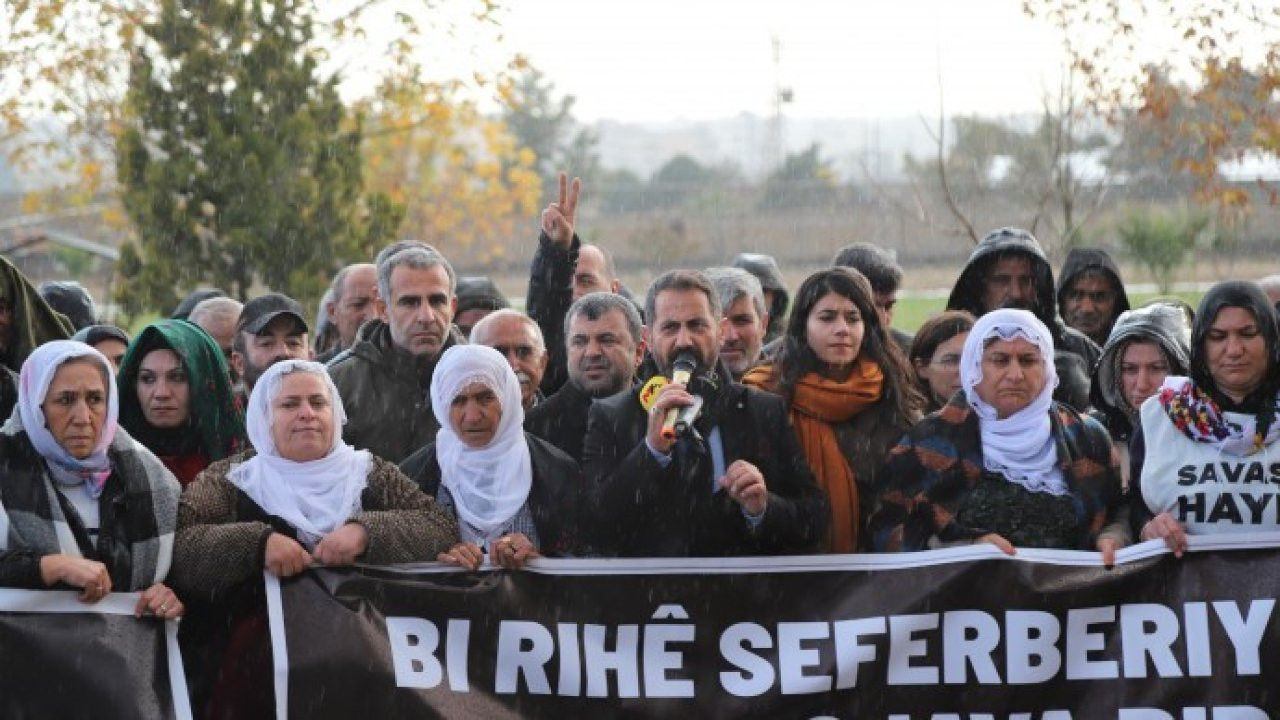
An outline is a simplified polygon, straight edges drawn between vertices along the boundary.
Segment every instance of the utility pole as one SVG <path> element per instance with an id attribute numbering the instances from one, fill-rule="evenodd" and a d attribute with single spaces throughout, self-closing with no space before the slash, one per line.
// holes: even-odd
<path id="1" fill-rule="evenodd" d="M 772 99 L 773 114 L 771 120 L 765 162 L 765 175 L 780 167 L 785 156 L 785 134 L 783 108 L 784 104 L 792 102 L 794 98 L 793 89 L 783 84 L 781 66 L 782 43 L 777 34 L 772 34 L 771 39 L 774 76 Z"/>

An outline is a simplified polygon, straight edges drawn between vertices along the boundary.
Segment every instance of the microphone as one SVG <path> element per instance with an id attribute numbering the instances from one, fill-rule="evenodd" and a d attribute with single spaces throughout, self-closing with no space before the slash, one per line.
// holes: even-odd
<path id="1" fill-rule="evenodd" d="M 672 382 L 687 385 L 697 365 L 697 360 L 693 353 L 687 351 L 678 354 L 673 363 Z M 687 428 L 688 422 L 683 423 L 683 427 L 677 427 L 683 408 L 673 407 L 668 410 L 661 429 L 662 437 L 666 439 L 674 439 L 678 431 L 682 432 Z"/>

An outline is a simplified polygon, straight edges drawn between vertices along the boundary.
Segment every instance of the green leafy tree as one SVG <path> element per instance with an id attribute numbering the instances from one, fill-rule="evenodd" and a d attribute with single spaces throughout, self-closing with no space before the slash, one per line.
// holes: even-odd
<path id="1" fill-rule="evenodd" d="M 1123 246 L 1134 259 L 1149 269 L 1156 281 L 1161 293 L 1169 293 L 1176 272 L 1209 226 L 1209 217 L 1203 213 L 1177 213 L 1162 211 L 1131 212 L 1117 227 L 1117 233 Z"/>
<path id="2" fill-rule="evenodd" d="M 149 41 L 132 63 L 126 107 L 127 123 L 117 142 L 117 168 L 126 210 L 137 231 L 137 247 L 125 247 L 118 267 L 128 280 L 117 293 L 127 312 L 170 306 L 184 289 L 206 282 L 245 297 L 256 282 L 306 301 L 318 297 L 340 257 L 370 250 L 394 224 L 395 207 L 379 199 L 361 203 L 360 123 L 348 115 L 336 92 L 337 78 L 320 78 L 313 46 L 313 5 L 303 0 L 285 0 L 267 6 L 258 0 L 207 0 L 197 3 L 163 0 L 156 20 L 143 28 Z"/>

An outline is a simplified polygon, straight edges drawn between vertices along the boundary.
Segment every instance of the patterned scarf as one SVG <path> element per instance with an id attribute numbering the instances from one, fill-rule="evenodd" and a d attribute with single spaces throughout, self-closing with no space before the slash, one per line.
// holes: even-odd
<path id="1" fill-rule="evenodd" d="M 1235 422 L 1229 419 L 1210 395 L 1202 391 L 1188 377 L 1168 376 L 1157 395 L 1158 401 L 1175 427 L 1192 441 L 1215 445 L 1224 453 L 1240 457 L 1250 455 L 1280 438 L 1280 423 L 1275 422 L 1276 410 L 1280 402 L 1280 395 L 1257 416 L 1249 417 L 1242 422 Z"/>

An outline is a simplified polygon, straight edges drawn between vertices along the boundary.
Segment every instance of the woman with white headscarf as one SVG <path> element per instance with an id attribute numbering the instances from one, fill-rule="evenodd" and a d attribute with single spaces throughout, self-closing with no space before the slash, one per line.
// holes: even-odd
<path id="1" fill-rule="evenodd" d="M 117 427 L 118 397 L 110 363 L 100 352 L 82 343 L 62 340 L 48 342 L 31 352 L 21 367 L 16 408 L 0 431 L 0 586 L 33 588 L 58 587 L 80 589 L 82 601 L 95 602 L 112 591 L 142 591 L 136 612 L 171 619 L 183 614 L 184 606 L 164 582 L 171 564 L 179 489 L 176 479 L 155 456 Z"/>
<path id="2" fill-rule="evenodd" d="M 962 388 L 948 404 L 913 427 L 889 454 L 883 476 L 890 479 L 871 522 L 873 545 L 881 551 L 918 550 L 940 543 L 990 542 L 1012 555 L 1016 546 L 1102 551 L 1107 565 L 1128 538 L 1123 518 L 1119 466 L 1107 432 L 1099 423 L 1052 399 L 1057 380 L 1050 332 L 1031 312 L 1001 308 L 978 319 L 965 342 L 960 367 Z"/>
<path id="3" fill-rule="evenodd" d="M 438 556 L 440 561 L 475 570 L 488 552 L 494 564 L 511 569 L 521 568 L 527 559 L 541 555 L 568 555 L 576 552 L 578 510 L 583 488 L 582 475 L 575 461 L 556 447 L 523 431 L 524 416 L 519 382 L 505 358 L 492 348 L 478 345 L 460 345 L 446 350 L 434 371 L 431 388 L 432 406 L 440 426 L 436 441 L 404 460 L 401 468 L 458 520 L 462 541 Z"/>
<path id="4" fill-rule="evenodd" d="M 271 366 L 253 388 L 247 412 L 247 430 L 252 449 L 210 465 L 183 492 L 179 508 L 173 582 L 190 601 L 191 611 L 181 636 L 195 707 L 207 709 L 211 716 L 256 717 L 271 713 L 270 648 L 266 633 L 262 570 L 284 577 L 300 574 L 316 561 L 331 566 L 358 562 L 383 564 L 431 560 L 457 542 L 457 524 L 391 463 L 345 444 L 340 431 L 346 416 L 338 393 L 323 364 L 287 359 Z M 225 648 L 227 661 L 214 682 Z"/>

